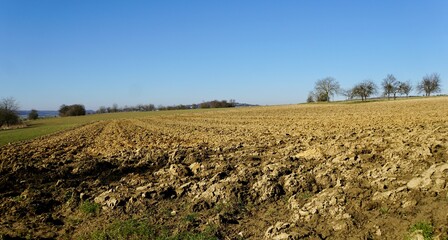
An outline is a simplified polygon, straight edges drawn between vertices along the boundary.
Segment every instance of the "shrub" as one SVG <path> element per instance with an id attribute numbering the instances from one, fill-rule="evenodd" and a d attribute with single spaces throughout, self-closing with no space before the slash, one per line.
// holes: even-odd
<path id="1" fill-rule="evenodd" d="M 28 119 L 30 120 L 34 120 L 38 119 L 39 116 L 37 110 L 32 109 L 28 115 Z"/>
<path id="2" fill-rule="evenodd" d="M 312 92 L 311 91 L 308 95 L 307 99 L 307 103 L 313 103 L 314 101 L 314 93 Z"/>
<path id="3" fill-rule="evenodd" d="M 322 92 L 319 92 L 316 97 L 316 101 L 319 102 L 329 102 L 329 97 L 326 93 Z"/>
<path id="4" fill-rule="evenodd" d="M 10 97 L 8 98 L 3 98 L 0 102 L 0 126 L 8 126 L 18 124 L 20 123 L 20 119 L 17 113 L 17 112 L 19 108 L 14 98 Z"/>
<path id="5" fill-rule="evenodd" d="M 59 110 L 59 114 L 61 117 L 72 116 L 78 116 L 85 115 L 86 113 L 85 107 L 83 105 L 79 104 L 76 104 L 72 105 L 62 105 Z"/>
<path id="6" fill-rule="evenodd" d="M 15 125 L 20 123 L 20 119 L 17 113 L 14 111 L 4 109 L 0 109 L 0 126 L 6 126 Z"/>

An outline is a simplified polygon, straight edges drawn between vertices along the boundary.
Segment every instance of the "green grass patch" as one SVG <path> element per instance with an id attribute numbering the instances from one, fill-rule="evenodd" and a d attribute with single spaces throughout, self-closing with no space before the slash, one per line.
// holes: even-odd
<path id="1" fill-rule="evenodd" d="M 30 140 L 42 136 L 78 127 L 87 124 L 99 121 L 107 120 L 122 119 L 145 118 L 143 117 L 184 113 L 187 111 L 201 111 L 199 110 L 172 110 L 174 111 L 144 112 L 125 112 L 117 113 L 97 114 L 93 114 L 84 116 L 68 117 L 57 117 L 34 120 L 25 122 L 27 127 L 18 129 L 0 130 L 0 146 L 21 141 Z"/>
<path id="2" fill-rule="evenodd" d="M 88 201 L 83 201 L 80 206 L 80 210 L 81 212 L 86 214 L 95 215 L 99 214 L 100 209 L 100 205 L 96 203 Z"/>
<path id="3" fill-rule="evenodd" d="M 410 234 L 412 234 L 418 231 L 422 234 L 425 240 L 431 240 L 433 236 L 434 230 L 434 228 L 430 223 L 426 222 L 422 221 L 424 222 L 419 222 L 411 226 L 410 231 L 409 229 Z"/>
<path id="4" fill-rule="evenodd" d="M 168 230 L 158 227 L 152 226 L 143 220 L 129 219 L 131 220 L 118 221 L 110 225 L 104 229 L 95 231 L 80 239 L 108 240 L 135 239 L 144 239 L 167 240 L 218 240 L 213 234 L 213 230 L 209 228 L 205 231 L 201 233 L 184 232 L 174 235 L 170 235 Z"/>

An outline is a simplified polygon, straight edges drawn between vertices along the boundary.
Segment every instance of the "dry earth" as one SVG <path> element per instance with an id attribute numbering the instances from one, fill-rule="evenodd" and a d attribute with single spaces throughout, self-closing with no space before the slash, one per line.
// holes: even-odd
<path id="1" fill-rule="evenodd" d="M 143 219 L 153 226 L 161 226 L 170 233 L 203 231 L 209 226 L 220 239 L 404 239 L 411 225 L 422 220 L 434 225 L 434 236 L 442 239 L 448 236 L 448 143 L 448 98 L 423 99 L 355 104 L 333 104 L 246 108 L 205 112 L 187 111 L 174 114 L 136 119 L 103 121 L 26 142 L 0 147 L 0 233 L 3 237 L 54 238 L 74 238 L 86 236 L 91 232 L 104 228 L 118 219 Z M 101 205 L 101 210 L 95 214 L 87 214 L 80 211 L 81 204 L 88 201 Z"/>

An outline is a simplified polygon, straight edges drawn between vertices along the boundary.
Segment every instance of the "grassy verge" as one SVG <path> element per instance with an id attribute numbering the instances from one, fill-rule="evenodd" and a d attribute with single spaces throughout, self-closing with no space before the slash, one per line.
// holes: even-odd
<path id="1" fill-rule="evenodd" d="M 79 126 L 97 121 L 114 119 L 127 118 L 133 118 L 146 116 L 152 113 L 115 113 L 111 114 L 97 114 L 84 116 L 72 117 L 63 117 L 65 118 L 58 117 L 41 119 L 25 122 L 29 127 L 24 128 L 5 130 L 0 131 L 0 146 L 10 143 L 21 141 L 28 140 L 67 129 L 74 128 Z"/>
<path id="2" fill-rule="evenodd" d="M 2 146 L 11 143 L 33 139 L 42 136 L 65 130 L 77 127 L 79 126 L 97 121 L 105 120 L 138 118 L 150 116 L 173 114 L 177 114 L 187 111 L 185 110 L 179 110 L 177 111 L 146 112 L 130 112 L 120 113 L 98 114 L 74 117 L 59 117 L 40 119 L 26 122 L 28 127 L 16 129 L 4 130 L 0 130 L 0 146 Z"/>

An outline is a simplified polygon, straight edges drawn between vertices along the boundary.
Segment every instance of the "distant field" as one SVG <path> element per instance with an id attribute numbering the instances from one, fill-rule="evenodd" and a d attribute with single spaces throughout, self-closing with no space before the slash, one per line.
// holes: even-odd
<path id="1" fill-rule="evenodd" d="M 179 109 L 179 111 L 159 112 L 132 112 L 120 113 L 98 114 L 74 117 L 59 117 L 40 119 L 26 122 L 28 127 L 19 129 L 3 130 L 0 131 L 0 146 L 2 146 L 11 143 L 33 139 L 38 137 L 73 128 L 86 124 L 98 121 L 129 118 L 128 119 L 167 114 L 174 114 L 184 111 Z"/>
<path id="2" fill-rule="evenodd" d="M 185 113 L 195 113 L 200 112 L 229 110 L 231 109 L 198 109 L 194 110 L 178 110 L 154 112 L 131 112 L 119 113 L 97 114 L 75 117 L 66 117 L 62 118 L 58 117 L 41 119 L 27 122 L 28 128 L 5 130 L 0 130 L 0 146 L 20 141 L 30 140 L 42 136 L 69 129 L 97 121 L 119 119 L 124 119 L 143 118 L 148 116 L 167 115 L 173 115 Z M 365 104 L 373 102 L 389 101 L 383 98 L 381 99 L 373 99 L 363 102 L 359 100 L 333 102 L 329 103 L 324 102 L 320 103 L 316 105 L 341 104 Z M 421 99 L 422 97 L 405 98 L 401 97 L 394 100 L 407 101 Z M 445 97 L 436 97 L 442 99 Z M 301 105 L 307 105 L 306 103 Z M 430 99 L 437 98 L 434 97 Z"/>

